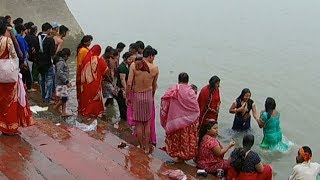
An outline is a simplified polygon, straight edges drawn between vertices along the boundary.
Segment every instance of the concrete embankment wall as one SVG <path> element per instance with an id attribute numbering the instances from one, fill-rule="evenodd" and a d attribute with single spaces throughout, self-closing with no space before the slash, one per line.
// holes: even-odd
<path id="1" fill-rule="evenodd" d="M 45 22 L 57 22 L 66 26 L 71 30 L 65 40 L 65 47 L 75 50 L 76 47 L 82 37 L 83 33 L 79 25 L 69 10 L 64 0 L 0 0 L 0 16 L 10 15 L 12 17 L 12 21 L 18 17 L 22 17 L 24 19 L 24 23 L 31 21 L 35 23 L 38 27 L 38 31 L 41 31 L 41 25 Z"/>

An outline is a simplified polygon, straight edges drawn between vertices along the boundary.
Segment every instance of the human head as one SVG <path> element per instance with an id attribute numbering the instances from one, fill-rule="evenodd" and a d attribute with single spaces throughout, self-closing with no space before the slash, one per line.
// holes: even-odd
<path id="1" fill-rule="evenodd" d="M 124 62 L 129 65 L 133 62 L 135 61 L 136 55 L 130 52 L 125 52 L 127 53 L 124 53 L 122 57 L 123 57 Z"/>
<path id="2" fill-rule="evenodd" d="M 47 23 L 42 24 L 42 32 L 45 33 L 49 33 L 52 29 L 52 27 L 50 23 L 46 22 Z"/>
<path id="3" fill-rule="evenodd" d="M 215 136 L 215 138 L 218 134 L 218 122 L 212 119 L 210 119 L 202 128 L 199 133 L 199 144 L 200 144 L 203 138 L 206 134 L 208 134 L 212 136 Z"/>
<path id="4" fill-rule="evenodd" d="M 178 82 L 179 84 L 182 83 L 188 83 L 189 81 L 189 77 L 187 73 L 183 72 L 179 74 L 178 78 Z"/>
<path id="5" fill-rule="evenodd" d="M 129 52 L 132 52 L 134 54 L 138 54 L 139 47 L 138 46 L 136 43 L 133 43 L 129 45 Z"/>
<path id="6" fill-rule="evenodd" d="M 93 46 L 92 47 L 90 50 L 93 56 L 100 56 L 101 52 L 101 46 L 97 44 Z"/>
<path id="7" fill-rule="evenodd" d="M 25 31 L 26 29 L 24 25 L 20 24 L 19 24 L 15 26 L 15 28 L 17 32 L 17 34 L 18 34 L 22 35 Z"/>
<path id="8" fill-rule="evenodd" d="M 298 151 L 298 155 L 296 157 L 296 163 L 300 163 L 307 162 L 310 160 L 311 160 L 312 156 L 312 152 L 310 147 L 306 146 L 301 147 Z"/>
<path id="9" fill-rule="evenodd" d="M 252 147 L 254 143 L 254 135 L 250 134 L 245 134 L 247 135 L 244 135 L 242 143 L 243 144 L 243 148 L 247 150 L 246 151 L 250 150 Z"/>
<path id="10" fill-rule="evenodd" d="M 136 42 L 136 43 L 138 47 L 138 52 L 139 54 L 143 54 L 143 52 L 145 48 L 145 46 L 143 42 L 139 40 L 137 41 Z"/>
<path id="11" fill-rule="evenodd" d="M 25 23 L 24 25 L 28 33 L 29 33 L 31 28 L 34 24 L 33 22 L 27 22 L 29 23 Z"/>
<path id="12" fill-rule="evenodd" d="M 113 49 L 111 46 L 107 46 L 105 49 L 104 54 L 105 58 L 108 59 L 109 59 L 112 53 Z"/>
<path id="13" fill-rule="evenodd" d="M 62 24 L 59 28 L 59 33 L 61 37 L 65 37 L 67 34 L 69 30 L 69 28 L 63 25 Z"/>
<path id="14" fill-rule="evenodd" d="M 209 81 L 209 89 L 212 91 L 219 88 L 220 84 L 220 78 L 217 76 L 212 76 Z"/>
<path id="15" fill-rule="evenodd" d="M 6 22 L 0 21 L 0 36 L 4 35 L 7 29 L 7 25 Z"/>
<path id="16" fill-rule="evenodd" d="M 239 99 L 242 101 L 246 102 L 250 99 L 251 95 L 251 93 L 249 89 L 248 88 L 244 88 L 238 98 Z"/>
<path id="17" fill-rule="evenodd" d="M 276 102 L 275 101 L 272 97 L 268 97 L 265 102 L 265 111 L 267 112 L 268 120 L 271 116 L 274 109 L 275 111 L 276 106 Z"/>
<path id="18" fill-rule="evenodd" d="M 149 62 L 153 62 L 155 57 L 157 54 L 158 53 L 156 49 L 155 49 L 150 46 L 148 46 L 144 49 L 143 54 L 143 58 L 146 58 Z"/>
<path id="19" fill-rule="evenodd" d="M 30 30 L 30 34 L 35 35 L 36 35 L 37 31 L 37 26 L 33 25 L 34 26 L 31 26 Z"/>
<path id="20" fill-rule="evenodd" d="M 11 16 L 10 15 L 6 15 L 5 18 L 7 23 L 10 24 L 11 24 Z"/>
<path id="21" fill-rule="evenodd" d="M 117 49 L 120 54 L 126 46 L 124 43 L 120 42 L 119 42 L 116 47 L 116 49 Z"/>
<path id="22" fill-rule="evenodd" d="M 14 25 L 16 26 L 20 24 L 23 24 L 23 19 L 19 17 L 20 18 L 15 19 L 13 22 Z"/>
<path id="23" fill-rule="evenodd" d="M 196 85 L 192 84 L 190 85 L 191 87 L 195 92 L 196 95 L 198 91 L 198 87 Z"/>
<path id="24" fill-rule="evenodd" d="M 71 52 L 69 48 L 63 48 L 61 51 L 60 57 L 61 57 L 66 60 L 68 59 L 71 54 Z"/>
<path id="25" fill-rule="evenodd" d="M 83 37 L 80 42 L 77 48 L 77 54 L 79 52 L 80 48 L 85 47 L 89 48 L 88 47 L 90 46 L 93 39 L 94 38 L 90 35 L 87 35 L 83 36 Z"/>
<path id="26" fill-rule="evenodd" d="M 110 58 L 115 59 L 113 60 L 117 59 L 118 60 L 119 53 L 117 49 L 113 49 L 113 47 L 110 54 Z"/>

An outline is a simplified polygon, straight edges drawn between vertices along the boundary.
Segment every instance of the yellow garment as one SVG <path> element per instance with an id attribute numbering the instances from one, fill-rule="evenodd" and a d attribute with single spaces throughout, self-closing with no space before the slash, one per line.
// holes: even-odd
<path id="1" fill-rule="evenodd" d="M 89 51 L 89 49 L 85 47 L 84 47 L 80 48 L 80 49 L 77 56 L 77 67 L 81 66 L 83 61 L 85 57 Z"/>

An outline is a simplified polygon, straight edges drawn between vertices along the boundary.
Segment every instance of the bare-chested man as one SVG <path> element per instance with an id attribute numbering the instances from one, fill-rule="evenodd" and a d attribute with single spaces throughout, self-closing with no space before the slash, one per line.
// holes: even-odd
<path id="1" fill-rule="evenodd" d="M 69 28 L 63 25 L 59 26 L 59 34 L 58 34 L 52 38 L 55 40 L 56 51 L 56 54 L 60 51 L 62 50 L 64 39 L 67 34 L 69 30 Z"/>
<path id="2" fill-rule="evenodd" d="M 152 111 L 154 96 L 157 86 L 157 81 L 159 73 L 158 66 L 153 63 L 154 59 L 158 52 L 149 45 L 143 52 L 143 60 L 135 62 L 131 64 L 130 69 L 127 85 L 126 95 L 128 96 L 131 93 L 128 92 L 133 91 L 132 102 L 128 102 L 128 97 L 127 98 L 127 103 L 132 103 L 133 109 L 133 118 L 136 123 L 137 133 L 140 147 L 144 149 L 145 153 L 150 153 L 150 122 L 152 115 Z"/>

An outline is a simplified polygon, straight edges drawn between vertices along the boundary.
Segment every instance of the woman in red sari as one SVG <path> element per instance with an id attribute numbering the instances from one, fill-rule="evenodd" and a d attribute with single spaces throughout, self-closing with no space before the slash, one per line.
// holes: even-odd
<path id="1" fill-rule="evenodd" d="M 76 84 L 77 94 L 78 106 L 78 110 L 80 110 L 81 109 L 80 104 L 80 99 L 81 87 L 80 89 L 81 81 L 81 69 L 82 63 L 85 57 L 89 51 L 89 47 L 91 44 L 92 39 L 93 41 L 93 37 L 90 35 L 85 35 L 81 40 L 81 41 L 77 48 L 77 59 Z"/>
<path id="2" fill-rule="evenodd" d="M 86 116 L 96 117 L 100 115 L 104 110 L 102 92 L 102 82 L 103 78 L 107 72 L 108 68 L 106 62 L 100 57 L 101 51 L 101 47 L 98 45 L 94 45 L 87 54 L 82 63 L 81 68 L 81 78 L 80 107 L 81 107 L 80 111 L 81 115 Z"/>
<path id="3" fill-rule="evenodd" d="M 34 124 L 34 120 L 33 120 L 32 116 L 26 96 L 26 93 L 21 78 L 21 74 L 18 82 L 12 83 L 0 83 L 0 130 L 3 134 L 8 135 L 12 135 L 19 134 L 18 127 L 20 126 L 25 127 Z M 7 27 L 0 22 L 0 61 L 4 61 L 10 59 L 15 59 L 18 61 L 17 55 L 15 51 L 13 43 L 10 37 L 4 37 Z"/>
<path id="4" fill-rule="evenodd" d="M 218 115 L 220 107 L 221 102 L 220 97 L 219 87 L 220 85 L 220 81 L 219 77 L 215 76 L 214 76 L 210 78 L 209 83 L 208 85 L 202 88 L 198 97 L 198 101 L 200 109 L 200 113 L 199 124 L 201 128 L 202 126 L 208 122 L 208 119 L 213 119 L 217 121 L 218 119 Z"/>

